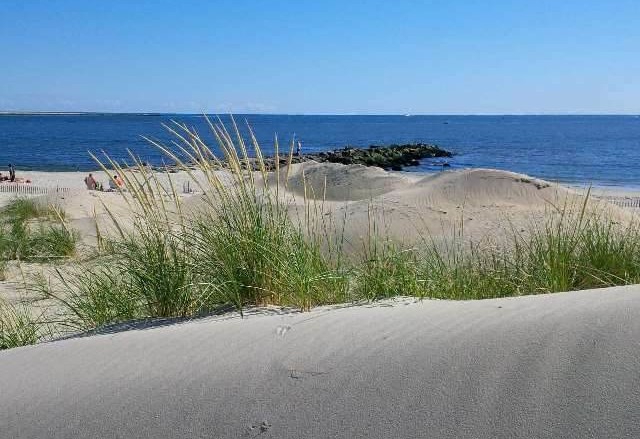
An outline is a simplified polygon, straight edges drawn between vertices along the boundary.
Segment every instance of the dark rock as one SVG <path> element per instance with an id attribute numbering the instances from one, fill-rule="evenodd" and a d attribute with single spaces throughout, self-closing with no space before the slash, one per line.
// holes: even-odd
<path id="1" fill-rule="evenodd" d="M 302 156 L 308 160 L 314 160 L 320 162 L 329 162 L 345 164 L 361 164 L 367 166 L 377 166 L 385 169 L 400 170 L 407 166 L 416 166 L 420 164 L 420 160 L 427 158 L 442 157 L 452 157 L 451 153 L 436 146 L 420 143 L 396 145 L 395 144 L 387 146 L 376 145 L 372 145 L 367 148 L 357 148 L 350 146 L 346 146 L 342 149 L 315 154 L 307 154 Z"/>
<path id="2" fill-rule="evenodd" d="M 316 153 L 296 155 L 291 156 L 284 154 L 279 157 L 279 166 L 285 166 L 289 163 L 300 163 L 310 161 L 338 163 L 347 165 L 352 164 L 360 164 L 366 166 L 371 166 L 398 171 L 408 166 L 418 166 L 423 159 L 446 157 L 451 157 L 452 153 L 436 146 L 422 143 L 411 143 L 413 144 L 372 145 L 366 148 L 359 148 L 347 145 L 344 148 Z M 276 157 L 265 157 L 263 161 L 265 170 L 274 171 L 276 167 Z M 251 158 L 248 165 L 255 170 L 260 170 L 258 160 Z M 437 163 L 442 166 L 449 166 L 448 163 Z M 244 161 L 241 165 L 246 168 Z"/>

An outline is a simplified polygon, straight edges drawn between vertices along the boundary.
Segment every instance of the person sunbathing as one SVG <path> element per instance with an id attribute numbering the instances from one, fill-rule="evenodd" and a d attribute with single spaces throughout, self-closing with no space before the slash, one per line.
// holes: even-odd
<path id="1" fill-rule="evenodd" d="M 97 184 L 96 180 L 95 179 L 91 173 L 84 179 L 84 181 L 88 190 L 96 190 Z"/>
<path id="2" fill-rule="evenodd" d="M 124 180 L 117 175 L 114 175 L 112 179 L 109 180 L 109 186 L 111 190 L 116 190 L 120 189 L 120 190 L 124 189 Z"/>

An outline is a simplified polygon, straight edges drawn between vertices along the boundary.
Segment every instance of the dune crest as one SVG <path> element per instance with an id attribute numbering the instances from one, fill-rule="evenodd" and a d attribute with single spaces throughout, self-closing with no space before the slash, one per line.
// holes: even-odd
<path id="1" fill-rule="evenodd" d="M 440 438 L 633 437 L 640 435 L 640 396 L 637 370 L 640 365 L 640 292 L 637 286 L 470 302 L 395 300 L 372 306 L 314 310 L 310 313 L 265 315 L 246 318 L 212 318 L 150 329 L 134 330 L 54 342 L 0 352 L 0 437 L 117 437 L 251 437 L 282 438 L 321 437 L 344 438 L 436 437 Z"/>
<path id="2" fill-rule="evenodd" d="M 334 163 L 326 163 L 309 162 L 299 165 L 292 165 L 289 172 L 287 186 L 290 191 L 297 196 L 304 195 L 306 186 L 307 195 L 317 199 L 322 198 L 332 201 L 353 201 L 374 198 L 393 191 L 409 188 L 415 179 L 404 174 L 388 172 L 380 168 L 360 165 L 346 165 Z M 282 172 L 282 176 L 286 175 L 286 168 Z"/>

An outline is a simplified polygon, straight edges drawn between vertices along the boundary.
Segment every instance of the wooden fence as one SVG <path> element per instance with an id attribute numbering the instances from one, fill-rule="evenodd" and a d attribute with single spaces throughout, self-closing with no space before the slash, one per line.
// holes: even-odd
<path id="1" fill-rule="evenodd" d="M 640 198 L 631 198 L 627 199 L 615 199 L 607 200 L 611 203 L 620 207 L 627 208 L 640 208 Z"/>
<path id="2" fill-rule="evenodd" d="M 35 186 L 27 184 L 20 184 L 2 183 L 0 186 L 0 193 L 10 193 L 22 195 L 37 195 L 60 194 L 66 194 L 70 192 L 71 188 L 53 187 L 54 188 L 49 187 Z"/>

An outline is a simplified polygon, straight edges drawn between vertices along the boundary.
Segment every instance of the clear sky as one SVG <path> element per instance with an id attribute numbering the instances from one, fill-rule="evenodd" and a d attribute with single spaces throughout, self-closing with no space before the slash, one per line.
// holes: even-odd
<path id="1" fill-rule="evenodd" d="M 0 110 L 146 112 L 219 112 L 375 114 L 401 114 L 640 113 L 640 0 L 443 0 L 425 1 L 289 0 L 146 0 L 0 0 Z"/>

